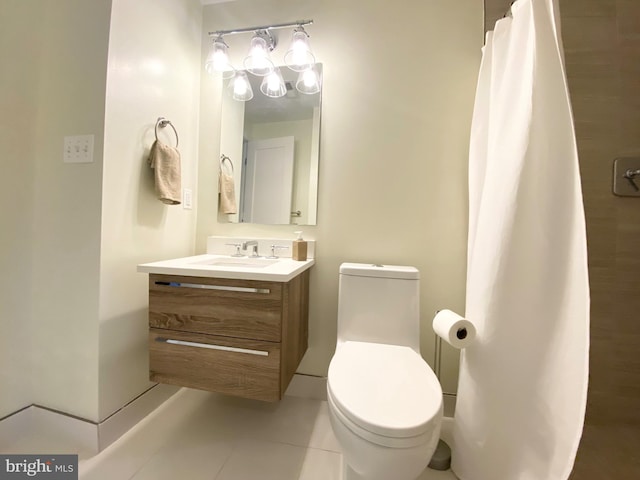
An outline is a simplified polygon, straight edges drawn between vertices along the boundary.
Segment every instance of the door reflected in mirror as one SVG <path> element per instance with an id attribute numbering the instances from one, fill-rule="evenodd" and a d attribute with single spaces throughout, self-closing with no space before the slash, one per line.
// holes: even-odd
<path id="1" fill-rule="evenodd" d="M 228 86 L 234 79 L 224 80 L 221 125 L 221 153 L 230 158 L 233 164 L 233 172 L 227 164 L 221 166 L 224 172 L 234 177 L 236 200 L 238 210 L 237 214 L 218 215 L 219 221 L 237 223 L 317 225 L 317 206 L 321 97 L 321 92 L 310 94 L 301 93 L 296 87 L 299 75 L 285 67 L 280 67 L 286 89 L 285 96 L 272 98 L 262 94 L 260 88 L 263 78 L 248 74 L 248 78 L 254 93 L 252 100 L 242 101 L 233 100 Z M 322 64 L 315 64 L 318 74 L 322 79 Z"/>

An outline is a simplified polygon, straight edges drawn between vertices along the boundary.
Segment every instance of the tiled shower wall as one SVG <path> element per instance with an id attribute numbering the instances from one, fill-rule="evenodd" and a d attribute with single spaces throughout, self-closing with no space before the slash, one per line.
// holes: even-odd
<path id="1" fill-rule="evenodd" d="M 587 223 L 591 296 L 591 333 L 590 378 L 586 424 L 572 480 L 604 480 L 640 478 L 640 198 L 623 198 L 614 196 L 611 191 L 613 160 L 618 157 L 640 156 L 640 0 L 559 0 L 568 80 L 574 112 Z M 485 25 L 491 30 L 496 20 L 504 15 L 510 4 L 511 0 L 485 0 Z"/>

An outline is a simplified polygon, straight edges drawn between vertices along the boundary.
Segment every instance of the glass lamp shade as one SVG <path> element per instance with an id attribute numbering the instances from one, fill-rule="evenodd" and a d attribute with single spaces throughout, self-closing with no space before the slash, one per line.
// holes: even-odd
<path id="1" fill-rule="evenodd" d="M 205 70 L 211 74 L 221 74 L 226 79 L 233 77 L 235 71 L 229 60 L 228 53 L 228 46 L 221 37 L 217 37 L 212 43 L 205 63 Z"/>
<path id="2" fill-rule="evenodd" d="M 304 94 L 315 94 L 320 92 L 321 83 L 319 74 L 314 66 L 300 73 L 296 82 L 296 89 L 300 92 Z"/>
<path id="3" fill-rule="evenodd" d="M 270 58 L 268 45 L 265 39 L 257 35 L 252 38 L 248 55 L 244 60 L 244 66 L 247 71 L 257 76 L 266 76 L 274 71 L 274 65 Z"/>
<path id="4" fill-rule="evenodd" d="M 293 71 L 300 72 L 307 70 L 315 63 L 315 57 L 312 52 L 309 45 L 307 33 L 302 29 L 298 29 L 294 31 L 291 44 L 284 57 L 285 64 Z"/>
<path id="5" fill-rule="evenodd" d="M 253 91 L 247 75 L 244 71 L 237 71 L 234 78 L 229 82 L 228 88 L 228 92 L 233 99 L 239 101 L 247 101 L 253 99 Z"/>
<path id="6" fill-rule="evenodd" d="M 265 76 L 261 84 L 260 89 L 263 94 L 268 97 L 274 98 L 278 98 L 284 96 L 287 92 L 286 86 L 280 70 L 279 68 L 275 68 L 273 72 Z"/>

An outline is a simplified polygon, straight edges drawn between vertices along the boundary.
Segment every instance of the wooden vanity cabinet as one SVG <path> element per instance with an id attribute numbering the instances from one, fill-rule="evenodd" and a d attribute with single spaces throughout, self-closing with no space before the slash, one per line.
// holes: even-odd
<path id="1" fill-rule="evenodd" d="M 149 345 L 150 381 L 165 383 L 267 401 L 276 401 L 282 398 L 308 346 L 308 321 L 309 269 L 287 282 L 244 280 L 153 274 L 149 275 Z"/>

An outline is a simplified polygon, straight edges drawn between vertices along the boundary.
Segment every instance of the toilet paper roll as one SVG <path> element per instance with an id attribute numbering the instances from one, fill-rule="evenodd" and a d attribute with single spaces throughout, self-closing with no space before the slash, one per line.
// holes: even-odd
<path id="1" fill-rule="evenodd" d="M 450 310 L 445 309 L 438 312 L 433 320 L 433 328 L 435 333 L 455 348 L 461 349 L 467 347 L 475 340 L 476 332 L 475 326 L 468 320 Z"/>

